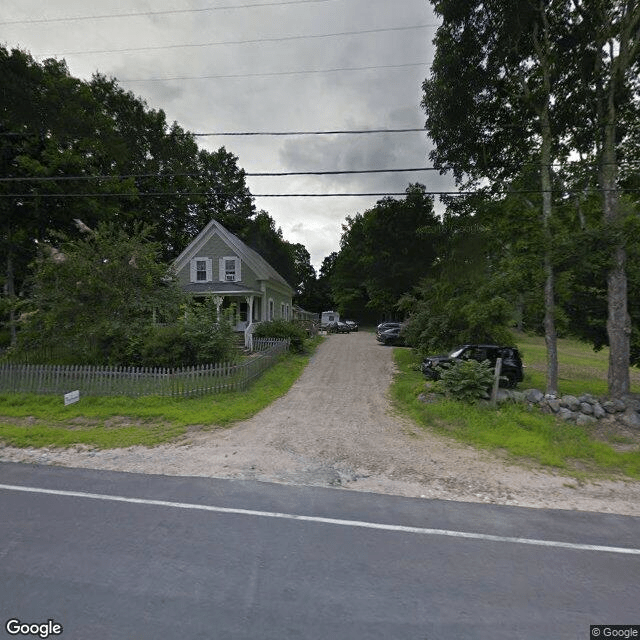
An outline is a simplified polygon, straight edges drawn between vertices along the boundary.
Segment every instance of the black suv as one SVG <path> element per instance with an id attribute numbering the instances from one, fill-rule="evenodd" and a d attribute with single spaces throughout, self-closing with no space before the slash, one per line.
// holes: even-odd
<path id="1" fill-rule="evenodd" d="M 435 380 L 439 379 L 443 369 L 449 368 L 454 362 L 462 360 L 476 360 L 480 362 L 488 360 L 494 368 L 498 357 L 502 357 L 501 375 L 506 379 L 501 381 L 502 386 L 514 387 L 523 380 L 523 367 L 521 358 L 517 348 L 504 346 L 467 344 L 457 348 L 447 355 L 435 356 L 430 356 L 424 359 L 421 365 L 421 370 L 426 377 Z"/>

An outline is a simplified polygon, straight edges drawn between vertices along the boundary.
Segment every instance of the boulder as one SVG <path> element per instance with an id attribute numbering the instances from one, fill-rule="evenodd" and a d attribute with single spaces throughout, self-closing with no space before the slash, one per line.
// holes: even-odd
<path id="1" fill-rule="evenodd" d="M 550 410 L 554 413 L 558 413 L 561 407 L 560 404 L 559 400 L 555 398 L 548 398 L 546 402 Z"/>
<path id="2" fill-rule="evenodd" d="M 558 415 L 562 420 L 567 421 L 571 421 L 575 419 L 576 414 L 567 408 L 562 406 L 559 410 Z"/>
<path id="3" fill-rule="evenodd" d="M 640 416 L 637 411 L 631 409 L 627 409 L 618 419 L 627 427 L 640 429 Z"/>
<path id="4" fill-rule="evenodd" d="M 540 403 L 544 398 L 544 394 L 537 389 L 529 389 L 524 392 L 525 397 L 527 401 L 536 404 Z"/>
<path id="5" fill-rule="evenodd" d="M 626 410 L 626 405 L 622 400 L 618 399 L 606 400 L 602 405 L 606 412 L 611 414 L 623 412 Z"/>
<path id="6" fill-rule="evenodd" d="M 591 403 L 584 401 L 586 402 L 580 402 L 579 410 L 582 414 L 591 415 L 593 414 L 593 407 Z"/>
<path id="7" fill-rule="evenodd" d="M 560 399 L 560 403 L 561 407 L 563 407 L 575 412 L 580 408 L 580 403 L 576 397 L 572 395 L 565 395 Z"/>
<path id="8" fill-rule="evenodd" d="M 599 402 L 597 402 L 592 405 L 593 412 L 593 416 L 598 419 L 600 419 L 604 418 L 607 413 Z"/>
<path id="9" fill-rule="evenodd" d="M 588 415 L 584 413 L 578 413 L 576 420 L 576 424 L 582 426 L 587 425 L 594 424 L 598 422 L 596 418 L 591 415 Z"/>

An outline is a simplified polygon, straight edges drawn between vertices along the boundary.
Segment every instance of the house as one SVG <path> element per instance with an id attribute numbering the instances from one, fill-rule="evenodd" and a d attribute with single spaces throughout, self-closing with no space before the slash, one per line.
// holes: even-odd
<path id="1" fill-rule="evenodd" d="M 246 347 L 251 348 L 253 331 L 259 322 L 281 319 L 292 320 L 293 308 L 292 304 L 293 288 L 267 262 L 264 258 L 216 221 L 212 220 L 174 261 L 174 268 L 181 288 L 196 299 L 213 298 L 219 315 L 223 309 L 232 309 L 235 330 L 244 333 Z"/>

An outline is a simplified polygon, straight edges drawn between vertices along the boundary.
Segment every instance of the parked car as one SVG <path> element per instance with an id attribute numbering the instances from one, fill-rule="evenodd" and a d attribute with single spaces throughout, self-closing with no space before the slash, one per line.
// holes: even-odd
<path id="1" fill-rule="evenodd" d="M 422 361 L 421 370 L 426 377 L 435 380 L 439 379 L 443 370 L 448 369 L 454 362 L 462 360 L 475 360 L 481 362 L 488 360 L 495 368 L 497 357 L 502 358 L 501 375 L 505 378 L 501 382 L 502 386 L 514 387 L 523 380 L 523 365 L 518 349 L 510 346 L 466 344 L 453 350 L 448 355 L 428 356 Z"/>
<path id="2" fill-rule="evenodd" d="M 376 337 L 378 341 L 385 345 L 392 345 L 401 346 L 405 344 L 404 338 L 401 334 L 401 327 L 400 326 L 396 327 L 393 327 L 377 333 Z"/>
<path id="3" fill-rule="evenodd" d="M 397 322 L 385 322 L 378 325 L 376 329 L 376 338 L 383 332 L 389 329 L 396 328 L 401 328 L 401 323 Z"/>
<path id="4" fill-rule="evenodd" d="M 351 320 L 345 320 L 345 322 L 348 326 L 349 325 L 351 331 L 353 332 L 357 332 L 358 330 L 358 325 L 355 321 Z"/>
<path id="5" fill-rule="evenodd" d="M 336 321 L 325 324 L 325 330 L 329 333 L 350 333 L 351 329 L 350 329 L 349 325 L 341 321 Z"/>

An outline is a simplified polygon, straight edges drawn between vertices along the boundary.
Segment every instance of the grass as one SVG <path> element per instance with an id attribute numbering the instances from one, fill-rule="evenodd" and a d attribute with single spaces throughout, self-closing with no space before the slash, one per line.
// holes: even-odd
<path id="1" fill-rule="evenodd" d="M 605 348 L 598 352 L 594 352 L 592 348 L 580 341 L 569 339 L 559 339 L 559 393 L 577 395 L 587 392 L 597 396 L 605 396 L 607 391 L 608 349 Z M 544 391 L 546 384 L 546 349 L 544 341 L 541 337 L 519 334 L 516 340 L 525 364 L 525 376 L 521 388 L 537 388 Z M 631 391 L 640 392 L 640 369 L 633 367 L 631 371 Z"/>
<path id="2" fill-rule="evenodd" d="M 288 354 L 266 372 L 246 391 L 191 398 L 164 398 L 153 396 L 137 398 L 119 397 L 82 397 L 79 403 L 64 406 L 61 397 L 23 394 L 0 394 L 0 441 L 15 447 L 66 447 L 84 445 L 96 448 L 116 448 L 137 445 L 151 446 L 173 440 L 185 434 L 188 428 L 209 429 L 225 427 L 235 422 L 249 418 L 287 392 L 300 375 L 321 340 L 317 338 L 308 342 L 308 351 L 304 354 Z"/>
<path id="3" fill-rule="evenodd" d="M 420 425 L 477 447 L 501 451 L 518 461 L 552 467 L 582 478 L 592 476 L 623 476 L 636 479 L 640 478 L 640 451 L 616 451 L 611 445 L 597 439 L 593 429 L 559 421 L 553 416 L 516 404 L 503 404 L 496 409 L 483 405 L 473 405 L 447 400 L 426 403 L 418 400 L 416 396 L 425 391 L 425 379 L 416 367 L 418 359 L 409 349 L 395 349 L 394 353 L 398 372 L 391 388 L 391 395 L 396 407 Z M 588 392 L 598 394 L 600 388 L 606 388 L 607 355 L 602 353 L 593 354 L 588 347 L 577 342 L 561 340 L 559 344 L 562 383 L 561 388 L 564 393 L 580 394 Z M 522 388 L 533 386 L 544 389 L 544 344 L 541 338 L 527 338 L 517 341 L 523 348 L 525 362 L 529 365 Z"/>

